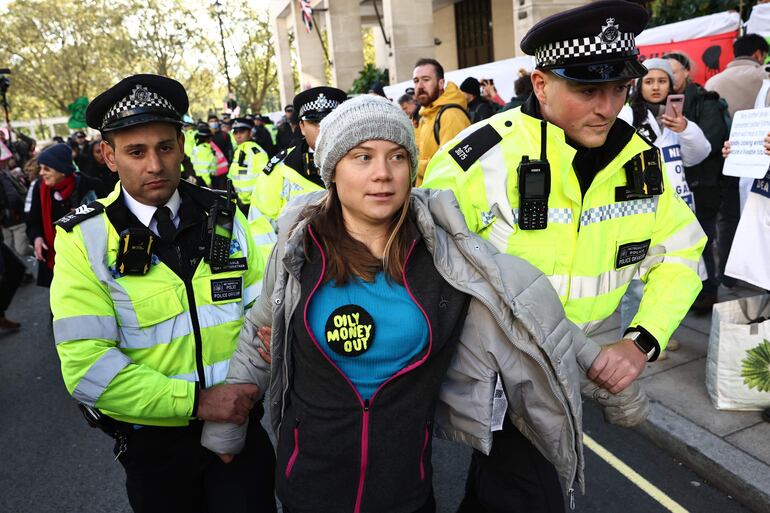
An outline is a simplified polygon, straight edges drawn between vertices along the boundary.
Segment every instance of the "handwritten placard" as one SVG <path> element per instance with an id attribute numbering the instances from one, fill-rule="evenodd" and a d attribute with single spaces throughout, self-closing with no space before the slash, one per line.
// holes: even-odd
<path id="1" fill-rule="evenodd" d="M 734 115 L 729 139 L 731 147 L 730 153 L 724 164 L 723 175 L 742 177 L 760 178 L 764 177 L 770 165 L 770 155 L 764 155 L 764 138 L 770 131 L 770 108 L 757 109 L 737 111 Z"/>

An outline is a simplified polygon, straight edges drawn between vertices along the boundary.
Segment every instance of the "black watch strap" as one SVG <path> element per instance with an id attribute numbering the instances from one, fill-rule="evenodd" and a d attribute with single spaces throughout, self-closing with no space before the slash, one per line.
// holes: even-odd
<path id="1" fill-rule="evenodd" d="M 648 356 L 648 361 L 655 361 L 658 357 L 660 353 L 660 347 L 658 341 L 647 330 L 640 326 L 636 326 L 634 327 L 629 327 L 625 332 L 624 336 L 633 332 L 637 332 L 640 334 L 633 339 L 633 340 L 638 349 Z"/>

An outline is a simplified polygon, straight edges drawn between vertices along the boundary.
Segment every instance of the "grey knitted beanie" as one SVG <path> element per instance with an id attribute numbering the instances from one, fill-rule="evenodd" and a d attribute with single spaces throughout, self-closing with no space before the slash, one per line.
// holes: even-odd
<path id="1" fill-rule="evenodd" d="M 335 166 L 350 150 L 363 142 L 371 140 L 386 140 L 401 145 L 408 152 L 411 163 L 411 181 L 415 181 L 418 162 L 418 153 L 415 141 L 414 129 L 408 117 L 399 107 L 382 97 L 371 95 L 362 95 L 344 102 L 323 119 L 320 124 L 320 132 L 316 142 L 315 162 L 320 171 L 322 180 L 327 188 L 331 185 Z"/>

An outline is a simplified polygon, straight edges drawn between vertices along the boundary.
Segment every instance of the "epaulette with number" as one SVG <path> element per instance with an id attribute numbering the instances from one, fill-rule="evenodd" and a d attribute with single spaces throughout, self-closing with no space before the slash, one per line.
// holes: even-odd
<path id="1" fill-rule="evenodd" d="M 280 152 L 271 158 L 263 169 L 263 173 L 267 175 L 271 174 L 275 166 L 279 163 L 286 157 L 288 150 L 286 149 Z"/>
<path id="2" fill-rule="evenodd" d="M 470 167 L 488 151 L 499 143 L 502 139 L 501 135 L 490 124 L 486 124 L 463 139 L 456 145 L 449 150 L 449 154 L 464 171 L 468 171 Z"/>
<path id="3" fill-rule="evenodd" d="M 61 227 L 68 232 L 71 232 L 76 225 L 103 212 L 105 208 L 103 204 L 97 201 L 95 201 L 86 205 L 82 205 L 72 212 L 58 219 L 54 224 Z"/>

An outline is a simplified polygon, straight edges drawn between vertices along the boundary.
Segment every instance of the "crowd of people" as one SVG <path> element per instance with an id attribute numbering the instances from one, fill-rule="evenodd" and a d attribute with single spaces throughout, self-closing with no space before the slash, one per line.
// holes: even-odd
<path id="1" fill-rule="evenodd" d="M 598 401 L 609 420 L 626 427 L 643 421 L 649 405 L 636 379 L 647 365 L 679 346 L 671 336 L 690 308 L 707 312 L 718 299 L 718 285 L 735 286 L 724 270 L 740 214 L 738 180 L 721 174 L 732 113 L 757 101 L 769 48 L 765 39 L 749 34 L 734 41 L 735 61 L 703 87 L 690 79 L 691 61 L 680 51 L 640 62 L 634 40 L 649 20 L 643 7 L 621 0 L 603 0 L 547 17 L 528 32 L 520 47 L 538 62 L 533 72 L 519 71 L 509 103 L 498 96 L 493 80 L 468 77 L 459 86 L 445 79 L 442 64 L 428 57 L 415 62 L 412 87 L 393 103 L 378 84 L 355 99 L 333 87 L 314 87 L 297 94 L 276 126 L 264 115 L 212 115 L 194 124 L 183 85 L 167 77 L 134 74 L 91 101 L 85 119 L 99 137 L 89 142 L 84 131 L 44 149 L 26 163 L 10 148 L 0 174 L 4 235 L 1 263 L 0 329 L 20 329 L 4 312 L 24 276 L 24 252 L 38 259 L 37 284 L 50 287 L 54 336 L 65 385 L 92 423 L 115 439 L 114 456 L 125 468 L 127 494 L 133 511 L 276 511 L 274 490 L 285 512 L 434 512 L 431 453 L 433 434 L 468 444 L 474 449 L 460 512 L 564 512 L 564 494 L 584 486 L 581 393 Z M 600 347 L 589 337 L 620 307 L 623 327 L 616 342 Z M 268 407 L 278 446 L 274 448 L 259 421 Z M 571 48 L 585 37 L 598 40 L 588 50 Z"/>

